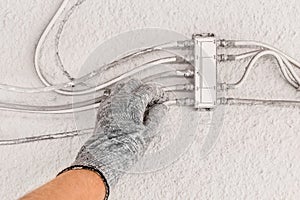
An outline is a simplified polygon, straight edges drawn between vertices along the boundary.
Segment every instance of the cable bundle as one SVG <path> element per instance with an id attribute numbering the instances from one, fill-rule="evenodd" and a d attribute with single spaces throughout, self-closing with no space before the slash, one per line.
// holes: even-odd
<path id="1" fill-rule="evenodd" d="M 270 56 L 276 59 L 278 65 L 281 73 L 284 79 L 293 87 L 298 90 L 300 86 L 300 79 L 298 75 L 295 70 L 295 68 L 300 69 L 300 63 L 291 57 L 276 48 L 264 43 L 254 41 L 232 40 L 220 40 L 220 47 L 237 48 L 256 48 L 256 50 L 242 54 L 236 55 L 228 55 L 224 54 L 220 55 L 219 60 L 222 61 L 231 61 L 243 59 L 251 57 L 251 59 L 249 63 L 246 67 L 244 72 L 241 78 L 237 82 L 233 83 L 224 83 L 220 84 L 223 90 L 232 89 L 238 88 L 244 83 L 248 76 L 251 70 L 261 57 Z M 227 97 L 223 97 L 219 99 L 221 104 L 260 104 L 285 105 L 290 104 L 296 105 L 300 104 L 300 101 L 296 100 L 272 99 L 259 99 Z"/>

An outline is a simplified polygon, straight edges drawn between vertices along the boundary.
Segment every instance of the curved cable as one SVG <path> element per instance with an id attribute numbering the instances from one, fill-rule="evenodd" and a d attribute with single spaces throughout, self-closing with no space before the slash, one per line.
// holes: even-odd
<path id="1" fill-rule="evenodd" d="M 106 65 L 106 67 L 99 68 L 102 70 L 95 71 L 90 73 L 89 74 L 82 77 L 69 82 L 53 85 L 44 87 L 32 88 L 23 87 L 7 85 L 5 84 L 0 84 L 0 89 L 10 91 L 22 93 L 35 93 L 48 92 L 64 88 L 72 87 L 73 85 L 84 82 L 107 70 L 110 66 L 111 65 Z M 176 57 L 168 57 L 160 59 L 159 59 L 152 61 L 149 62 L 137 67 L 132 70 L 122 74 L 119 76 L 113 79 L 95 87 L 83 90 L 76 91 L 74 95 L 80 95 L 92 93 L 102 89 L 111 85 L 121 80 L 129 77 L 133 75 L 138 72 L 154 66 L 156 65 L 175 62 L 176 61 Z"/>
<path id="2" fill-rule="evenodd" d="M 219 58 L 218 60 L 221 62 L 229 61 L 233 61 L 245 59 L 255 56 L 256 54 L 262 51 L 263 50 L 253 50 L 255 51 L 251 51 L 239 54 L 221 54 L 218 56 Z"/>
<path id="3" fill-rule="evenodd" d="M 70 0 L 63 0 L 60 6 L 48 24 L 45 29 L 42 33 L 41 36 L 38 41 L 37 44 L 34 57 L 34 62 L 35 70 L 42 83 L 47 86 L 51 86 L 46 84 L 48 84 L 48 83 L 42 74 L 41 69 L 37 66 L 39 66 L 39 58 L 40 58 L 38 53 L 39 53 L 44 42 L 49 33 L 53 27 L 55 23 L 61 14 L 64 10 L 69 1 Z"/>
<path id="4" fill-rule="evenodd" d="M 93 128 L 89 128 L 87 129 L 77 130 L 50 134 L 35 136 L 21 138 L 9 139 L 0 140 L 0 146 L 11 145 L 15 145 L 20 144 L 33 142 L 47 140 L 52 140 L 65 138 L 79 136 L 91 134 L 93 132 Z"/>
<path id="5" fill-rule="evenodd" d="M 46 27 L 41 36 L 37 44 L 34 57 L 34 64 L 35 70 L 38 76 L 41 81 L 46 87 L 45 91 L 54 91 L 60 94 L 65 95 L 81 95 L 91 93 L 83 91 L 76 91 L 64 90 L 62 89 L 75 86 L 75 81 L 78 85 L 78 83 L 83 83 L 85 79 L 84 78 L 82 82 L 81 79 L 74 80 L 69 74 L 69 73 L 65 71 L 63 67 L 62 62 L 60 62 L 60 67 L 63 73 L 72 81 L 64 84 L 58 84 L 57 87 L 52 85 L 44 76 L 39 65 L 39 58 L 40 58 L 39 54 L 42 46 L 47 36 L 53 27 L 55 23 L 66 7 L 69 0 L 64 0 L 57 11 L 52 18 L 49 23 Z M 128 59 L 145 53 L 150 52 L 157 50 L 161 50 L 164 48 L 170 48 L 180 46 L 186 46 L 190 44 L 189 41 L 178 41 L 176 42 L 170 42 L 141 50 L 137 51 L 125 56 L 118 60 L 111 63 L 111 65 L 119 64 L 121 62 Z M 21 92 L 23 88 L 19 88 L 20 90 L 12 86 L 11 87 L 4 84 L 3 83 L 2 88 L 6 88 L 8 90 L 12 91 Z M 79 0 L 71 9 L 76 7 L 83 3 L 86 0 Z M 92 78 L 94 73 L 94 72 L 89 73 L 83 77 L 88 77 Z M 62 61 L 58 53 L 58 51 L 56 48 L 56 55 L 60 58 L 57 60 Z M 37 92 L 43 92 L 43 89 L 39 88 L 41 89 L 37 89 Z M 63 27 L 58 30 L 62 31 Z M 57 40 L 56 43 L 57 45 Z"/>
<path id="6" fill-rule="evenodd" d="M 251 51 L 249 52 L 243 53 L 236 55 L 234 55 L 235 60 L 239 60 L 244 59 L 255 56 L 257 53 L 261 52 L 261 50 L 253 50 L 255 51 Z"/>
<path id="7" fill-rule="evenodd" d="M 65 88 L 73 87 L 77 84 L 82 83 L 87 79 L 82 79 L 80 78 L 76 80 L 73 79 L 68 72 L 64 69 L 62 61 L 58 50 L 59 40 L 65 24 L 73 12 L 72 11 L 77 7 L 82 4 L 86 0 L 79 0 L 68 10 L 67 15 L 62 21 L 62 23 L 58 30 L 57 35 L 55 43 L 56 47 L 56 54 L 58 61 L 59 66 L 63 72 L 63 74 L 67 76 L 71 82 L 64 84 L 59 84 L 55 86 L 49 82 L 43 74 L 41 69 L 39 65 L 39 55 L 42 45 L 50 31 L 53 27 L 55 23 L 66 7 L 68 0 L 64 0 L 55 14 L 50 21 L 40 38 L 37 45 L 34 58 L 34 64 L 36 72 L 38 76 L 42 83 L 46 86 L 45 90 L 41 88 L 36 88 L 35 92 L 54 91 L 60 94 L 65 95 L 82 95 L 90 93 L 95 92 L 94 88 L 83 90 L 65 90 Z M 192 45 L 191 40 L 186 40 L 182 41 L 170 42 L 164 44 L 140 50 L 132 53 L 118 60 L 111 63 L 111 65 L 119 64 L 121 62 L 130 58 L 140 55 L 144 53 L 151 52 L 156 50 L 169 49 L 176 47 L 188 47 Z M 11 87 L 6 85 L 2 85 L 2 88 L 6 88 L 7 90 L 19 92 L 26 90 L 25 88 L 19 88 Z M 92 78 L 97 70 L 86 75 L 84 77 Z M 30 94 L 33 91 L 27 90 Z"/>
<path id="8" fill-rule="evenodd" d="M 296 60 L 290 56 L 286 54 L 280 50 L 265 43 L 254 41 L 248 40 L 250 41 L 244 40 L 228 40 L 229 44 L 235 47 L 256 47 L 268 49 L 274 51 L 279 54 L 285 57 L 293 64 L 298 68 L 300 69 L 300 63 Z"/>
<path id="9" fill-rule="evenodd" d="M 254 56 L 246 68 L 246 69 L 240 80 L 234 83 L 228 84 L 227 85 L 229 89 L 237 88 L 238 87 L 242 85 L 248 76 L 250 72 L 250 71 L 258 60 L 259 59 L 264 56 L 270 55 L 274 57 L 277 61 L 281 71 L 284 77 L 293 87 L 298 88 L 299 86 L 299 82 L 298 84 L 291 78 L 295 76 L 292 76 L 291 74 L 290 67 L 285 65 L 286 60 L 283 61 L 282 57 L 277 53 L 273 51 L 269 50 L 264 50 L 266 51 L 262 51 Z M 286 66 L 287 68 L 283 67 Z M 288 72 L 287 70 L 288 67 Z"/>
<path id="10" fill-rule="evenodd" d="M 168 57 L 155 60 L 149 62 L 139 67 L 135 68 L 131 70 L 125 74 L 120 75 L 115 78 L 100 85 L 93 88 L 87 90 L 82 93 L 83 94 L 91 93 L 95 91 L 103 89 L 111 85 L 127 78 L 141 71 L 148 69 L 157 65 L 168 63 L 176 62 L 177 58 L 176 56 L 171 56 L 173 57 Z"/>
<path id="11" fill-rule="evenodd" d="M 46 79 L 42 74 L 40 68 L 35 63 L 35 67 L 38 68 L 38 76 L 42 81 L 46 87 L 47 89 L 49 86 L 49 90 L 45 89 L 48 91 L 54 91 L 60 94 L 67 95 L 81 95 L 88 94 L 94 92 L 96 87 L 94 88 L 78 91 L 63 90 L 62 88 L 73 87 L 78 83 L 82 83 L 109 69 L 113 68 L 116 65 L 118 65 L 129 59 L 131 59 L 140 55 L 156 51 L 163 50 L 164 48 L 177 47 L 178 45 L 182 45 L 183 41 L 178 41 L 174 42 L 170 42 L 152 47 L 143 49 L 129 54 L 106 65 L 105 65 L 94 71 L 80 78 L 72 80 L 72 81 L 67 83 L 61 84 L 57 84 L 60 86 L 56 87 L 54 86 L 49 82 Z M 9 89 L 13 91 L 17 91 L 8 87 L 5 89 Z M 100 85 L 97 87 L 102 88 L 104 87 Z M 36 57 L 38 54 L 36 49 L 36 51 Z M 40 90 L 39 90 L 38 92 L 44 92 Z M 163 63 L 159 63 L 157 64 L 161 64 Z M 5 88 L 5 85 L 1 85 L 4 86 Z"/>
<path id="12" fill-rule="evenodd" d="M 11 139 L 8 139 L 0 140 L 0 146 L 9 145 L 16 145 L 20 144 L 33 142 L 47 140 L 63 139 L 64 138 L 73 137 L 91 134 L 93 132 L 94 128 L 86 128 L 88 129 L 76 130 L 70 131 L 43 135 L 27 137 Z M 183 99 L 178 99 L 170 100 L 164 103 L 165 105 L 170 106 L 175 105 L 190 106 L 194 105 L 194 99 L 185 98 Z"/>
<path id="13" fill-rule="evenodd" d="M 68 114 L 72 113 L 81 112 L 94 109 L 99 107 L 101 102 L 107 97 L 103 95 L 98 97 L 94 99 L 85 101 L 62 105 L 50 106 L 34 106 L 30 105 L 16 104 L 0 102 L 0 110 L 7 111 L 17 112 L 28 113 L 49 114 Z M 177 84 L 179 85 L 175 85 L 163 87 L 164 92 L 181 91 L 192 91 L 195 87 L 191 84 Z"/>
<path id="14" fill-rule="evenodd" d="M 63 73 L 70 81 L 74 80 L 74 79 L 70 74 L 65 68 L 63 64 L 62 59 L 60 55 L 59 50 L 60 38 L 65 26 L 67 22 L 74 12 L 74 10 L 78 7 L 87 0 L 78 0 L 67 12 L 67 13 L 63 19 L 60 23 L 59 27 L 55 36 L 55 55 L 57 59 L 58 65 Z"/>

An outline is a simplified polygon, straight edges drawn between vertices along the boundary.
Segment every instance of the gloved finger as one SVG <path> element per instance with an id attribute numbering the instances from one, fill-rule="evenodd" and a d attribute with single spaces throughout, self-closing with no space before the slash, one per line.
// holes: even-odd
<path id="1" fill-rule="evenodd" d="M 124 87 L 125 83 L 119 83 L 112 85 L 112 86 L 105 89 L 103 93 L 103 99 L 100 103 L 98 110 L 98 114 L 106 108 L 110 103 L 113 95 L 115 95 L 117 93 Z"/>
<path id="2" fill-rule="evenodd" d="M 160 124 L 162 122 L 168 111 L 168 106 L 167 106 L 163 104 L 156 104 L 149 109 L 148 113 L 145 117 L 144 122 L 145 125 L 147 130 L 146 133 L 146 137 L 150 138 L 154 136 L 155 135 Z"/>
<path id="3" fill-rule="evenodd" d="M 147 106 L 150 106 L 159 102 L 163 101 L 166 96 L 164 92 L 161 88 L 154 84 L 144 84 L 146 85 L 141 85 L 133 94 L 129 107 L 133 120 L 137 123 L 141 123 L 143 120 L 144 116 Z"/>
<path id="4" fill-rule="evenodd" d="M 119 91 L 119 92 L 115 94 L 117 95 L 127 95 L 132 93 L 133 92 L 142 85 L 142 82 L 140 80 L 136 79 L 132 79 L 130 80 L 126 83 L 124 85 Z"/>
<path id="5" fill-rule="evenodd" d="M 128 107 L 128 99 L 131 93 L 141 85 L 141 81 L 140 81 L 136 79 L 132 79 L 126 83 L 122 82 L 114 85 L 109 89 L 108 90 L 110 91 L 108 96 L 106 96 L 105 101 L 102 102 L 99 107 L 98 112 L 97 119 L 99 120 L 102 116 L 103 115 L 107 115 L 106 111 L 107 112 L 126 112 L 126 108 Z"/>
<path id="6" fill-rule="evenodd" d="M 135 79 L 132 79 L 126 83 L 125 82 L 117 83 L 107 88 L 105 88 L 104 92 L 104 96 L 109 97 L 114 95 L 120 92 L 120 90 L 125 90 L 130 91 L 135 90 L 139 85 L 140 87 L 141 83 L 139 80 Z"/>
<path id="7" fill-rule="evenodd" d="M 111 99 L 109 99 L 110 103 L 110 107 L 112 115 L 113 116 L 115 115 L 121 119 L 116 119 L 117 121 L 130 118 L 130 114 L 131 114 L 128 109 L 128 106 L 133 92 L 141 85 L 141 81 L 136 79 L 133 79 L 124 84 L 124 85 L 119 91 L 111 96 Z"/>

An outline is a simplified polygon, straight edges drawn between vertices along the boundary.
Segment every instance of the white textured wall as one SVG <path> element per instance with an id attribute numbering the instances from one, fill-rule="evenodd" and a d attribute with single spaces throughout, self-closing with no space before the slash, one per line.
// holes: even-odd
<path id="1" fill-rule="evenodd" d="M 226 107 L 223 129 L 212 152 L 204 159 L 199 159 L 200 142 L 196 141 L 184 155 L 171 166 L 158 172 L 140 175 L 126 175 L 112 192 L 111 199 L 298 199 L 300 195 L 300 117 L 300 109 L 295 107 L 241 106 Z M 222 37 L 227 38 L 260 40 L 276 46 L 297 58 L 300 49 L 299 20 L 300 2 L 295 0 L 275 0 L 271 1 L 255 0 L 248 1 L 162 0 L 143 1 L 115 0 L 87 0 L 70 19 L 64 30 L 60 47 L 64 63 L 69 71 L 75 74 L 88 56 L 102 41 L 116 34 L 138 28 L 149 27 L 158 27 L 174 30 L 187 36 L 199 32 L 213 32 Z M 0 0 L 0 82 L 10 84 L 32 87 L 41 85 L 33 70 L 33 55 L 35 46 L 42 31 L 62 1 L 50 1 L 34 0 Z M 54 177 L 57 172 L 70 164 L 86 137 L 28 143 L 15 146 L 0 146 L 0 199 L 14 199 Z M 7 139 L 70 130 L 75 127 L 71 116 L 56 116 L 19 114 L 0 111 L 0 138 Z M 274 62 L 264 61 L 262 65 L 257 66 L 246 82 L 247 86 L 235 92 L 234 96 L 270 98 L 296 98 L 300 96 L 288 85 L 281 78 Z M 22 102 L 31 101 L 37 104 L 61 103 L 70 100 L 53 94 L 38 98 L 31 96 L 19 96 L 1 93 L 1 101 Z M 42 63 L 51 78 L 57 76 L 53 51 L 54 36 L 52 32 L 47 39 L 43 50 Z M 242 65 L 221 65 L 221 80 L 236 80 L 241 73 Z M 198 135 L 204 134 L 200 127 Z M 202 114 L 193 114 L 200 119 Z M 69 7 L 76 1 L 70 0 Z"/>

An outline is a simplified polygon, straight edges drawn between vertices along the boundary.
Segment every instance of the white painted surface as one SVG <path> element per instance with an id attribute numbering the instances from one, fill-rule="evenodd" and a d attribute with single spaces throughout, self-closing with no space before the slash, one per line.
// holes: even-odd
<path id="1" fill-rule="evenodd" d="M 186 153 L 174 165 L 155 173 L 124 176 L 111 195 L 111 199 L 298 199 L 300 195 L 300 141 L 299 108 L 270 107 L 264 106 L 231 106 L 226 109 L 223 129 L 213 151 L 204 159 L 199 159 L 200 141 L 196 141 Z M 278 47 L 296 58 L 300 50 L 299 1 L 283 1 L 279 0 L 269 1 L 258 0 L 246 1 L 206 1 L 202 0 L 172 1 L 161 0 L 143 1 L 87 0 L 70 19 L 63 33 L 60 48 L 64 62 L 71 74 L 76 74 L 87 57 L 102 41 L 116 34 L 138 28 L 149 27 L 157 27 L 171 29 L 188 36 L 196 32 L 213 32 L 223 38 L 250 39 L 263 41 Z M 33 70 L 33 54 L 36 43 L 45 26 L 62 1 L 30 1 L 0 0 L 0 63 L 1 68 L 0 79 L 2 83 L 26 86 L 41 86 Z M 56 173 L 71 163 L 86 137 L 49 141 L 45 141 L 15 146 L 0 146 L 0 197 L 5 200 L 14 199 L 54 177 Z M 0 128 L 1 138 L 13 138 L 69 130 L 75 128 L 71 116 L 22 115 L 14 113 L 0 112 Z M 296 98 L 300 96 L 282 80 L 274 62 L 264 61 L 261 65 L 257 66 L 246 82 L 247 86 L 235 92 L 234 96 L 276 98 Z M 43 52 L 42 63 L 52 77 L 59 76 L 56 69 L 53 51 L 54 30 L 47 39 Z M 28 96 L 5 95 L 1 94 L 1 100 L 22 102 L 30 100 L 37 104 L 61 103 L 70 99 L 62 98 L 54 94 L 46 96 L 42 100 Z M 238 64 L 224 66 L 220 71 L 222 80 L 237 80 L 244 65 Z M 204 134 L 200 126 L 199 137 Z M 71 0 L 69 7 L 76 2 Z M 202 114 L 193 114 L 200 117 Z"/>

